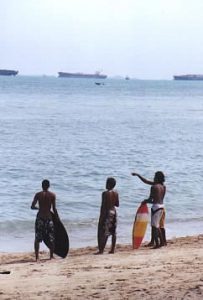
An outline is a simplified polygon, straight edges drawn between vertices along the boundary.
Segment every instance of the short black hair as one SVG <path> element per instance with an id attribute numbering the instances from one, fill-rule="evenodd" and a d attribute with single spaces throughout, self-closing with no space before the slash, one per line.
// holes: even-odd
<path id="1" fill-rule="evenodd" d="M 48 189 L 50 187 L 50 183 L 49 180 L 45 179 L 42 181 L 42 188 L 44 189 Z"/>
<path id="2" fill-rule="evenodd" d="M 112 189 L 115 187 L 116 183 L 116 182 L 115 178 L 111 177 L 108 177 L 106 182 L 106 186 L 107 184 L 111 190 Z"/>

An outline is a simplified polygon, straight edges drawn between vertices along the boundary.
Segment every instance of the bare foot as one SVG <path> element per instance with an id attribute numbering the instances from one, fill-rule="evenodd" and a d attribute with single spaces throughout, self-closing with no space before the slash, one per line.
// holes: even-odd
<path id="1" fill-rule="evenodd" d="M 94 253 L 94 255 L 100 255 L 104 253 L 101 251 L 97 251 L 99 252 Z"/>
<path id="2" fill-rule="evenodd" d="M 149 242 L 146 246 L 145 244 L 145 247 L 150 247 L 154 246 L 154 244 L 150 242 L 150 244 Z"/>
<path id="3" fill-rule="evenodd" d="M 153 249 L 158 249 L 162 246 L 159 245 L 157 245 L 152 248 Z"/>

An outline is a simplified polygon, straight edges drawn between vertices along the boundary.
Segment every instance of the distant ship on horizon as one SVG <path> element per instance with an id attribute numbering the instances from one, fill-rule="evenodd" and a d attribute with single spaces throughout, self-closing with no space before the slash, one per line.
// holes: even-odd
<path id="1" fill-rule="evenodd" d="M 103 79 L 107 78 L 107 75 L 103 74 L 102 74 L 99 72 L 95 72 L 94 74 L 82 73 L 78 72 L 78 73 L 60 72 L 58 72 L 58 77 L 67 78 L 90 78 L 99 79 Z"/>
<path id="2" fill-rule="evenodd" d="M 184 75 L 175 75 L 173 76 L 174 80 L 203 80 L 203 74 L 188 74 Z"/>
<path id="3" fill-rule="evenodd" d="M 18 71 L 12 70 L 0 69 L 0 75 L 3 76 L 16 76 L 18 73 Z"/>

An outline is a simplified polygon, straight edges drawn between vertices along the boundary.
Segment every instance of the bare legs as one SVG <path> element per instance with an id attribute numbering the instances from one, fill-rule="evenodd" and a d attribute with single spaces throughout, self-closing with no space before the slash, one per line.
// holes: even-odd
<path id="1" fill-rule="evenodd" d="M 145 246 L 150 247 L 154 246 L 154 234 L 153 227 L 151 227 L 151 241 Z"/>
<path id="2" fill-rule="evenodd" d="M 34 244 L 35 253 L 36 261 L 38 261 L 39 257 L 39 242 L 35 241 Z"/>
<path id="3" fill-rule="evenodd" d="M 103 229 L 98 229 L 98 247 L 99 251 L 96 253 L 94 254 L 103 254 L 108 238 L 109 237 L 105 235 L 103 231 Z M 112 234 L 112 243 L 111 248 L 109 252 L 111 254 L 113 254 L 115 252 L 116 238 L 116 234 Z"/>
<path id="4" fill-rule="evenodd" d="M 150 243 L 145 246 L 149 247 L 153 247 L 154 245 L 154 248 L 158 248 L 164 246 L 168 245 L 167 244 L 165 230 L 164 228 L 157 228 L 153 226 L 152 225 L 151 234 L 151 239 Z"/>
<path id="5" fill-rule="evenodd" d="M 111 251 L 110 249 L 109 254 L 113 254 L 115 251 L 116 239 L 116 235 L 112 235 L 112 242 Z"/>
<path id="6" fill-rule="evenodd" d="M 101 234 L 98 239 L 98 245 L 99 251 L 96 253 L 94 254 L 103 254 L 104 250 L 105 247 L 108 239 L 108 236 L 105 236 L 103 233 L 103 235 Z"/>
<path id="7" fill-rule="evenodd" d="M 39 245 L 40 243 L 35 240 L 34 244 L 35 254 L 36 261 L 40 260 L 39 259 L 39 247 L 40 249 Z M 50 251 L 50 260 L 54 258 L 53 256 L 54 250 L 54 243 L 50 243 L 49 247 Z"/>
<path id="8" fill-rule="evenodd" d="M 97 236 L 98 242 L 98 247 L 99 251 L 94 254 L 103 254 L 104 248 L 106 244 L 107 240 L 107 238 L 105 241 L 105 237 L 104 232 L 102 226 L 99 225 L 98 228 L 98 232 Z"/>
<path id="9" fill-rule="evenodd" d="M 163 243 L 165 247 L 167 244 L 166 237 L 165 228 L 160 228 L 161 234 L 163 239 Z"/>
<path id="10" fill-rule="evenodd" d="M 54 250 L 54 244 L 51 244 L 50 249 L 50 260 L 54 258 L 53 256 Z"/>
<path id="11" fill-rule="evenodd" d="M 154 237 L 155 245 L 154 247 L 155 249 L 160 247 L 163 246 L 163 241 L 160 229 L 155 227 L 152 227 Z"/>

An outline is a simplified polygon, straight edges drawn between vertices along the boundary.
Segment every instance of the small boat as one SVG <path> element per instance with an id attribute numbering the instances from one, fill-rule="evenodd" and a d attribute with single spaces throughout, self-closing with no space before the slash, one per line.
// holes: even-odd
<path id="1" fill-rule="evenodd" d="M 188 74 L 184 75 L 175 75 L 173 76 L 174 80 L 203 80 L 203 74 Z"/>
<path id="2" fill-rule="evenodd" d="M 3 76 L 16 76 L 18 73 L 18 71 L 12 70 L 0 69 L 0 75 Z"/>
<path id="3" fill-rule="evenodd" d="M 95 85 L 104 85 L 104 83 L 102 82 L 95 82 Z"/>

